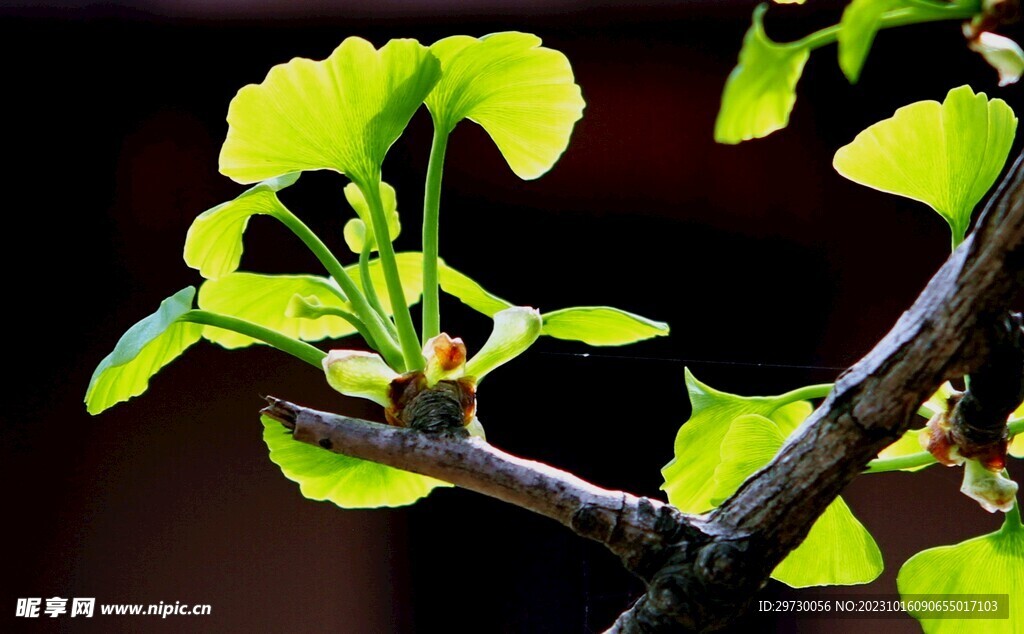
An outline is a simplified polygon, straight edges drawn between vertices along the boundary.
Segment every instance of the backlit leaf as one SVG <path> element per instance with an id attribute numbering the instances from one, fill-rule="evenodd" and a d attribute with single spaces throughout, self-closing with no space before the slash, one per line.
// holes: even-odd
<path id="1" fill-rule="evenodd" d="M 338 296 L 336 286 L 330 278 L 308 275 L 269 275 L 235 272 L 218 279 L 205 282 L 199 291 L 199 306 L 203 309 L 239 318 L 305 341 L 316 341 L 326 338 L 336 339 L 355 334 L 356 330 L 350 323 L 338 316 L 326 315 L 313 319 L 289 315 L 289 306 L 296 295 L 305 298 L 315 297 L 321 306 L 340 308 L 352 312 L 351 307 Z M 419 301 L 422 287 L 421 261 L 419 253 L 398 253 L 396 259 L 407 303 L 412 305 Z M 261 342 L 236 332 L 218 328 L 206 328 L 203 333 L 204 337 L 227 348 L 237 348 Z M 376 258 L 369 261 L 368 266 L 371 281 L 378 293 L 384 310 L 390 315 L 391 308 L 381 263 Z M 351 265 L 345 269 L 358 288 L 363 289 L 357 265 Z"/>
<path id="2" fill-rule="evenodd" d="M 376 463 L 338 454 L 294 440 L 290 431 L 273 419 L 262 417 L 264 440 L 269 448 L 271 461 L 280 467 L 285 477 L 298 483 L 302 494 L 309 499 L 330 501 L 343 508 L 369 508 L 402 506 L 410 504 L 425 496 L 436 487 L 453 486 L 441 481 Z"/>
<path id="3" fill-rule="evenodd" d="M 763 26 L 763 16 L 767 6 L 762 4 L 754 10 L 752 25 L 745 36 L 738 63 L 727 79 L 714 131 L 715 140 L 721 143 L 735 144 L 745 140 L 763 137 L 786 126 L 796 100 L 796 87 L 809 56 L 809 50 L 803 45 L 777 43 L 768 38 Z"/>
<path id="4" fill-rule="evenodd" d="M 669 334 L 668 324 L 651 320 L 628 312 L 609 307 L 599 306 L 597 307 L 579 307 L 567 308 L 543 314 L 543 334 L 561 339 L 577 340 L 595 346 L 614 346 L 628 344 L 658 336 L 665 336 Z"/>
<path id="5" fill-rule="evenodd" d="M 327 278 L 310 275 L 266 275 L 251 273 L 235 272 L 214 280 L 208 280 L 200 288 L 198 302 L 201 309 L 235 317 L 269 328 L 293 338 L 308 341 L 318 341 L 325 338 L 339 338 L 355 333 L 355 328 L 342 318 L 335 316 L 324 316 L 317 319 L 287 317 L 287 307 L 294 296 L 315 297 L 321 305 L 349 309 L 348 304 L 339 297 L 332 281 Z M 261 342 L 247 336 L 222 328 L 206 328 L 203 333 L 205 338 L 226 348 L 238 348 Z"/>
<path id="6" fill-rule="evenodd" d="M 373 229 L 372 219 L 369 207 L 361 191 L 355 183 L 349 183 L 344 190 L 345 196 L 350 205 L 357 214 L 359 218 L 349 220 L 344 227 L 344 238 L 347 246 L 355 253 L 361 253 L 365 244 L 368 240 L 371 245 L 371 251 L 377 251 Z M 401 226 L 397 208 L 397 199 L 395 189 L 383 181 L 380 185 L 380 195 L 384 213 L 388 226 L 389 237 L 392 242 L 397 238 L 401 230 Z"/>
<path id="7" fill-rule="evenodd" d="M 426 102 L 438 129 L 450 132 L 460 120 L 467 118 L 481 125 L 494 141 L 511 168 L 522 179 L 534 179 L 548 171 L 566 149 L 575 122 L 580 119 L 585 105 L 568 60 L 562 53 L 541 46 L 541 39 L 531 34 L 503 31 L 482 37 L 454 36 L 440 40 L 431 47 L 431 52 L 440 59 L 443 74 Z"/>
<path id="8" fill-rule="evenodd" d="M 778 425 L 780 419 L 786 427 L 796 427 L 790 410 L 810 414 L 809 405 L 802 401 L 790 402 L 780 397 L 743 397 L 716 390 L 702 383 L 687 369 L 685 373 L 686 385 L 692 409 L 691 417 L 680 429 L 676 436 L 674 459 L 661 470 L 665 481 L 662 487 L 672 505 L 687 513 L 703 513 L 713 508 L 722 495 L 713 476 L 721 461 L 720 451 L 725 437 L 734 421 L 741 417 L 752 414 L 772 419 Z"/>
<path id="9" fill-rule="evenodd" d="M 113 351 L 102 360 L 94 372 L 87 390 L 85 400 L 89 413 L 95 415 L 116 404 L 143 393 L 148 387 L 149 379 L 163 367 L 200 339 L 203 326 L 177 320 L 191 309 L 196 290 L 192 287 L 186 287 L 161 303 L 157 311 L 133 325 L 118 341 Z"/>
<path id="10" fill-rule="evenodd" d="M 771 577 L 790 586 L 799 588 L 828 585 L 851 585 L 868 583 L 876 579 L 885 568 L 879 547 L 869 532 L 852 513 L 840 496 L 831 503 L 816 521 L 804 541 L 785 558 L 774 570 Z"/>
<path id="11" fill-rule="evenodd" d="M 300 173 L 292 173 L 265 181 L 251 188 L 233 200 L 219 205 L 204 212 L 194 220 L 188 231 L 184 251 L 184 259 L 188 266 L 198 270 L 204 278 L 214 279 L 235 271 L 238 267 L 244 249 L 242 238 L 250 218 L 254 215 L 278 216 L 286 212 L 275 193 L 297 181 Z"/>
<path id="12" fill-rule="evenodd" d="M 977 619 L 960 619 L 951 614 L 912 612 L 926 634 L 967 634 L 982 631 L 988 634 L 1018 634 L 1024 619 L 1024 544 L 1024 528 L 1020 527 L 1019 519 L 1009 518 L 1000 531 L 965 541 L 955 545 L 932 548 L 916 554 L 903 565 L 897 577 L 897 586 L 901 595 L 940 595 L 951 598 L 964 595 L 981 595 L 998 594 L 1009 595 L 1009 618 Z"/>
<path id="13" fill-rule="evenodd" d="M 838 40 L 839 65 L 851 84 L 856 84 L 876 34 L 879 29 L 882 16 L 887 11 L 904 5 L 903 0 L 852 0 L 844 11 L 839 25 Z"/>
<path id="14" fill-rule="evenodd" d="M 465 375 L 474 378 L 479 383 L 490 371 L 520 355 L 534 343 L 540 334 L 542 322 L 539 312 L 534 309 L 526 307 L 512 307 L 493 315 L 494 326 L 491 334 L 483 346 L 466 364 Z"/>
<path id="15" fill-rule="evenodd" d="M 229 128 L 220 156 L 220 172 L 241 183 L 250 183 L 297 171 L 328 169 L 347 174 L 356 182 L 373 183 L 387 151 L 404 129 L 440 76 L 440 62 L 415 40 L 393 39 L 379 50 L 363 39 L 349 36 L 325 61 L 298 58 L 272 68 L 263 82 L 243 87 L 231 102 L 227 117 Z"/>
<path id="16" fill-rule="evenodd" d="M 772 573 L 771 577 L 794 588 L 824 585 L 847 585 L 867 583 L 878 577 L 884 568 L 879 548 L 869 533 L 855 517 L 841 498 L 836 498 L 816 521 L 804 541 L 783 560 Z M 747 478 L 767 464 L 782 447 L 786 436 L 773 420 L 760 415 L 745 415 L 734 419 L 723 439 L 719 452 L 721 461 L 714 471 L 716 490 L 712 500 L 717 505 L 732 495 Z"/>
<path id="17" fill-rule="evenodd" d="M 893 117 L 872 125 L 836 153 L 833 163 L 836 170 L 848 179 L 872 188 L 917 200 L 930 206 L 949 222 L 956 244 L 964 238 L 973 211 L 1001 172 L 1013 141 L 1017 121 L 1011 108 L 1001 99 L 988 99 L 984 93 L 975 94 L 968 85 L 951 90 L 942 104 L 934 101 L 922 101 L 898 109 Z"/>

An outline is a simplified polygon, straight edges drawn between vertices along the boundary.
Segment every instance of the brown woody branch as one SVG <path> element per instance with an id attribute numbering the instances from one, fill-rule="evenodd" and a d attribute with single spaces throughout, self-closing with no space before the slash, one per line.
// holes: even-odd
<path id="1" fill-rule="evenodd" d="M 522 459 L 497 449 L 481 439 L 450 433 L 426 433 L 413 429 L 396 427 L 314 410 L 267 396 L 268 406 L 262 412 L 289 428 L 296 440 L 339 453 L 377 462 L 443 480 L 464 488 L 496 498 L 556 520 L 583 536 L 601 542 L 621 558 L 627 568 L 643 577 L 651 575 L 662 560 L 661 549 L 694 529 L 682 513 L 667 504 L 619 491 L 605 490 L 568 473 L 539 462 Z"/>
<path id="2" fill-rule="evenodd" d="M 266 411 L 292 429 L 296 438 L 331 450 L 436 477 L 552 517 L 585 536 L 601 541 L 621 557 L 627 567 L 648 582 L 648 591 L 612 625 L 612 632 L 706 631 L 720 628 L 742 613 L 778 563 L 805 537 L 814 521 L 879 451 L 906 432 L 920 403 L 948 378 L 1018 363 L 1003 347 L 1012 334 L 998 335 L 1013 294 L 1024 286 L 1024 168 L 1019 157 L 980 219 L 976 230 L 948 259 L 908 311 L 872 351 L 840 377 L 832 393 L 769 465 L 746 481 L 735 494 L 705 520 L 686 516 L 663 504 L 621 492 L 606 491 L 547 465 L 515 458 L 477 440 L 419 433 L 322 413 L 274 400 Z M 1004 389 L 986 381 L 996 393 L 998 412 L 1019 395 L 1020 381 Z"/>

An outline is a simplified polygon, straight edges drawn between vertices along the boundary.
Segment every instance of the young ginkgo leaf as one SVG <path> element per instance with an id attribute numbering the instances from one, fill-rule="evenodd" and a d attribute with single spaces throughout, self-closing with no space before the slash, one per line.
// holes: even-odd
<path id="1" fill-rule="evenodd" d="M 271 461 L 278 465 L 287 478 L 298 483 L 302 494 L 309 499 L 330 501 L 343 508 L 366 508 L 393 507 L 411 504 L 430 493 L 434 488 L 453 486 L 439 480 L 389 467 L 381 464 L 338 454 L 294 440 L 291 433 L 275 420 L 262 416 L 264 440 L 269 449 Z"/>
<path id="2" fill-rule="evenodd" d="M 857 83 L 862 69 L 880 25 L 884 12 L 906 5 L 904 0 L 852 0 L 844 11 L 839 25 L 838 40 L 838 50 L 839 64 L 843 72 L 851 83 Z"/>
<path id="3" fill-rule="evenodd" d="M 752 414 L 769 418 L 779 426 L 782 433 L 788 435 L 812 410 L 806 401 L 795 401 L 782 397 L 743 397 L 719 391 L 698 381 L 687 368 L 684 377 L 692 409 L 691 417 L 676 434 L 674 459 L 662 469 L 664 480 L 663 487 L 671 504 L 688 513 L 703 513 L 713 508 L 721 497 L 716 481 L 709 476 L 714 473 L 721 461 L 719 450 L 733 421 L 743 416 Z"/>
<path id="4" fill-rule="evenodd" d="M 658 336 L 665 336 L 669 334 L 669 327 L 666 323 L 651 320 L 631 313 L 608 307 L 575 307 L 558 310 L 543 314 L 543 334 L 560 339 L 577 340 L 593 346 L 615 346 L 628 344 Z"/>
<path id="5" fill-rule="evenodd" d="M 968 85 L 950 90 L 942 104 L 934 101 L 922 101 L 898 109 L 892 117 L 877 123 L 863 131 L 849 144 L 838 150 L 833 161 L 834 168 L 846 178 L 875 189 L 913 199 L 929 205 L 945 219 L 951 228 L 955 245 L 964 239 L 974 209 L 1001 172 L 1013 142 L 1017 121 L 1011 108 L 1001 99 L 990 99 L 983 93 L 975 94 Z"/>
<path id="6" fill-rule="evenodd" d="M 269 275 L 235 272 L 215 280 L 207 280 L 200 289 L 198 301 L 200 308 L 242 319 L 297 339 L 314 342 L 326 338 L 338 339 L 357 333 L 353 325 L 339 316 L 323 313 L 314 319 L 289 314 L 289 308 L 295 295 L 305 298 L 314 297 L 321 306 L 352 311 L 351 306 L 341 299 L 340 292 L 334 282 L 328 278 L 309 275 Z M 403 291 L 409 306 L 419 301 L 422 287 L 421 260 L 418 253 L 398 253 L 396 260 L 403 282 Z M 203 337 L 227 348 L 239 348 L 261 342 L 242 334 L 219 328 L 205 328 Z M 385 311 L 390 315 L 391 307 L 385 289 L 384 271 L 378 258 L 369 261 L 368 266 L 370 280 L 377 292 L 382 294 L 381 303 Z M 358 273 L 358 265 L 351 265 L 345 269 L 362 291 L 362 281 Z"/>
<path id="7" fill-rule="evenodd" d="M 884 571 L 884 563 L 879 547 L 869 532 L 853 514 L 841 496 L 832 502 L 815 522 L 804 541 L 785 558 L 773 571 L 771 577 L 792 587 L 800 588 L 829 585 L 851 585 L 871 583 Z"/>
<path id="8" fill-rule="evenodd" d="M 669 327 L 666 323 L 653 320 L 611 307 L 598 306 L 594 307 L 576 307 L 561 309 L 542 314 L 543 325 L 541 334 L 559 339 L 580 341 L 593 346 L 615 346 L 633 343 L 669 333 Z M 458 299 L 468 306 L 479 312 L 492 317 L 498 312 L 515 305 L 490 293 L 474 280 L 440 261 L 439 266 L 439 279 L 442 290 Z"/>
<path id="9" fill-rule="evenodd" d="M 327 59 L 320 61 L 298 58 L 272 68 L 262 83 L 243 87 L 231 102 L 227 118 L 229 130 L 220 154 L 220 171 L 239 183 L 250 183 L 297 171 L 329 169 L 346 174 L 354 181 L 361 183 L 375 182 L 386 153 L 440 77 L 440 64 L 428 49 L 414 40 L 392 40 L 379 50 L 363 39 L 350 36 Z"/>
<path id="10" fill-rule="evenodd" d="M 95 415 L 116 404 L 141 394 L 148 388 L 149 379 L 201 338 L 203 326 L 178 320 L 191 309 L 196 288 L 187 287 L 163 301 L 157 311 L 136 323 L 119 339 L 113 351 L 104 358 L 95 370 L 88 386 L 85 400 L 89 414 Z"/>
<path id="11" fill-rule="evenodd" d="M 346 199 L 359 218 L 349 220 L 345 225 L 343 234 L 347 247 L 356 254 L 361 253 L 365 244 L 369 242 L 371 251 L 377 250 L 370 210 L 362 193 L 354 183 L 349 183 L 344 190 Z M 380 185 L 380 196 L 388 226 L 389 237 L 392 242 L 397 238 L 401 230 L 401 226 L 397 208 L 397 199 L 395 189 L 383 181 Z"/>
<path id="12" fill-rule="evenodd" d="M 489 372 L 519 355 L 532 345 L 540 335 L 542 322 L 539 312 L 534 309 L 526 307 L 512 307 L 493 315 L 494 326 L 491 334 L 483 346 L 465 365 L 465 375 L 474 378 L 479 383 Z"/>
<path id="13" fill-rule="evenodd" d="M 777 566 L 771 577 L 794 588 L 827 585 L 849 585 L 867 583 L 878 577 L 884 567 L 880 551 L 872 536 L 855 517 L 841 498 L 836 498 L 815 522 L 804 541 Z M 786 436 L 774 420 L 758 415 L 744 415 L 733 420 L 723 438 L 719 452 L 721 461 L 714 471 L 716 489 L 713 502 L 717 505 L 732 495 L 745 480 L 768 463 L 782 447 Z"/>
<path id="14" fill-rule="evenodd" d="M 1020 524 L 1019 516 L 1008 516 L 1002 530 L 953 545 L 937 547 L 917 553 L 902 566 L 897 577 L 897 588 L 904 599 L 913 599 L 915 595 L 953 597 L 961 595 L 1004 595 L 1001 600 L 1008 603 L 1008 611 L 993 618 L 983 620 L 956 618 L 965 612 L 910 612 L 918 619 L 925 634 L 963 634 L 980 631 L 990 634 L 1017 634 L 1024 620 L 1024 544 L 1024 528 Z"/>
<path id="15" fill-rule="evenodd" d="M 216 206 L 204 212 L 194 220 L 188 231 L 184 249 L 184 259 L 187 265 L 198 270 L 205 279 L 215 279 L 237 270 L 244 248 L 242 238 L 250 218 L 255 215 L 268 215 L 280 218 L 288 213 L 277 197 L 277 192 L 295 183 L 299 177 L 300 173 L 292 173 L 264 181 L 246 191 L 234 199 Z"/>
<path id="16" fill-rule="evenodd" d="M 289 317 L 286 310 L 295 294 L 305 297 L 314 296 L 322 305 L 345 309 L 351 309 L 340 296 L 335 284 L 328 278 L 310 275 L 266 275 L 251 273 L 235 272 L 214 280 L 207 280 L 199 289 L 198 305 L 202 309 L 243 319 L 294 338 L 306 341 L 318 341 L 325 338 L 339 338 L 357 332 L 350 323 L 337 316 L 325 316 L 315 320 Z M 205 338 L 226 348 L 237 348 L 259 343 L 253 338 L 222 328 L 206 328 L 203 333 Z"/>
<path id="17" fill-rule="evenodd" d="M 763 26 L 763 15 L 768 5 L 759 5 L 754 12 L 752 25 L 745 36 L 737 65 L 727 79 L 715 125 L 714 136 L 718 143 L 735 144 L 750 139 L 763 137 L 786 126 L 796 100 L 796 87 L 811 51 L 802 44 L 778 44 L 768 37 Z"/>
<path id="18" fill-rule="evenodd" d="M 437 128 L 447 133 L 461 120 L 468 119 L 477 123 L 489 134 L 516 175 L 524 179 L 535 179 L 547 172 L 565 151 L 574 125 L 580 119 L 585 104 L 567 58 L 560 52 L 540 46 L 542 39 L 530 34 L 504 31 L 479 38 L 456 36 L 443 39 L 432 45 L 431 52 L 441 61 L 442 77 L 425 101 Z"/>

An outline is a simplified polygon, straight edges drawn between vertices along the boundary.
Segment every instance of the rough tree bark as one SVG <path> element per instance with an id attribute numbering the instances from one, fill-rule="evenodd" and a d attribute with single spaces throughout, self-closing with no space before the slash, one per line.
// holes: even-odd
<path id="1" fill-rule="evenodd" d="M 583 536 L 600 541 L 621 557 L 625 566 L 647 582 L 647 592 L 610 627 L 612 632 L 710 631 L 722 627 L 742 613 L 778 563 L 803 540 L 815 520 L 877 453 L 909 429 L 918 407 L 945 379 L 977 372 L 980 382 L 954 415 L 964 432 L 990 444 L 1004 425 L 1008 403 L 1019 404 L 1022 385 L 1019 322 L 1006 316 L 1011 299 L 1024 285 L 1024 155 L 1017 160 L 978 220 L 977 229 L 947 260 L 915 302 L 873 350 L 838 379 L 835 388 L 768 465 L 745 482 L 734 495 L 706 517 L 688 516 L 663 503 L 597 487 L 547 465 L 510 456 L 481 441 L 449 433 L 426 434 L 315 411 L 272 398 L 264 412 L 289 428 L 296 439 L 334 451 L 439 478 L 556 519 Z M 1005 367 L 1015 368 L 1012 380 L 999 380 Z M 986 414 L 971 420 L 970 407 Z"/>

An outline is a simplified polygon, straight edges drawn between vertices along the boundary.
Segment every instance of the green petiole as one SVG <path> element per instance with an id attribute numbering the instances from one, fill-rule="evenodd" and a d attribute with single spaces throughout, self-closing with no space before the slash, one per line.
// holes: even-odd
<path id="1" fill-rule="evenodd" d="M 274 215 L 285 225 L 308 247 L 338 284 L 355 311 L 379 347 L 377 349 L 391 367 L 400 372 L 406 369 L 402 354 L 391 335 L 387 331 L 381 318 L 370 305 L 365 296 L 351 279 L 335 256 L 319 238 L 296 216 L 284 208 L 283 211 Z M 392 251 L 392 265 L 394 263 Z"/>
<path id="2" fill-rule="evenodd" d="M 871 461 L 864 473 L 870 474 L 890 472 L 910 468 L 926 466 L 937 462 L 932 454 L 926 451 L 892 458 L 880 458 Z M 1011 438 L 1016 435 L 1024 432 L 1024 417 L 1008 421 L 1008 432 Z"/>
<path id="3" fill-rule="evenodd" d="M 1004 533 L 1013 532 L 1024 530 L 1024 522 L 1022 522 L 1019 498 L 1019 494 L 1011 510 L 1005 514 L 1004 521 L 1000 531 Z"/>
<path id="4" fill-rule="evenodd" d="M 424 191 L 424 204 L 422 238 L 423 258 L 423 295 L 422 340 L 423 344 L 440 333 L 438 264 L 439 250 L 439 208 L 442 177 L 447 143 L 450 131 L 439 127 L 435 121 L 433 138 Z"/>
<path id="5" fill-rule="evenodd" d="M 371 243 L 366 240 L 359 256 L 358 267 L 363 288 L 370 304 L 380 317 L 392 338 L 397 338 L 397 331 L 392 322 L 390 317 L 383 307 L 380 301 L 371 277 L 369 273 L 369 258 L 371 251 Z"/>
<path id="6" fill-rule="evenodd" d="M 964 0 L 951 3 L 945 6 L 929 2 L 917 2 L 912 6 L 888 11 L 881 17 L 879 29 L 883 29 L 946 20 L 959 20 L 971 18 L 982 11 L 980 0 Z M 805 47 L 809 50 L 814 50 L 836 42 L 841 26 L 837 24 L 810 34 L 787 45 L 794 47 Z"/>
<path id="7" fill-rule="evenodd" d="M 374 235 L 385 277 L 388 292 L 406 370 L 410 371 L 423 369 L 424 365 L 422 351 L 404 294 L 400 277 L 380 194 L 380 174 L 379 169 L 368 182 L 354 181 L 363 194 L 370 210 Z"/>
<path id="8" fill-rule="evenodd" d="M 289 354 L 317 368 L 322 370 L 322 360 L 326 357 L 326 353 L 305 342 L 294 339 L 278 332 L 248 321 L 213 312 L 201 310 L 191 310 L 179 316 L 178 320 L 215 327 L 231 331 L 257 339 L 281 351 Z"/>

